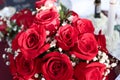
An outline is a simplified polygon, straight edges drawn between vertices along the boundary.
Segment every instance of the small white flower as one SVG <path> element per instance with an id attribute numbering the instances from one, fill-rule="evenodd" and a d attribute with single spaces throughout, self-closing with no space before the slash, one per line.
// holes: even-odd
<path id="1" fill-rule="evenodd" d="M 73 53 L 71 56 L 72 58 L 76 58 L 76 57 Z"/>
<path id="2" fill-rule="evenodd" d="M 112 62 L 111 67 L 113 67 L 117 66 L 117 63 L 113 63 Z"/>
<path id="3" fill-rule="evenodd" d="M 108 63 L 109 65 L 110 62 L 109 58 L 108 60 L 107 58 L 106 63 Z"/>
<path id="4" fill-rule="evenodd" d="M 32 15 L 35 15 L 36 12 L 34 11 L 32 11 Z"/>
<path id="5" fill-rule="evenodd" d="M 110 72 L 110 70 L 108 68 L 106 72 L 109 74 Z"/>
<path id="6" fill-rule="evenodd" d="M 21 50 L 19 49 L 17 49 L 17 52 L 21 52 Z"/>
<path id="7" fill-rule="evenodd" d="M 10 62 L 8 61 L 5 63 L 8 67 L 10 64 Z"/>
<path id="8" fill-rule="evenodd" d="M 56 35 L 57 36 L 59 36 L 58 32 Z"/>
<path id="9" fill-rule="evenodd" d="M 64 26 L 68 23 L 65 22 L 63 22 L 62 26 Z"/>
<path id="10" fill-rule="evenodd" d="M 48 4 L 48 7 L 49 9 L 53 7 L 55 5 L 51 4 Z"/>
<path id="11" fill-rule="evenodd" d="M 97 61 L 98 59 L 99 58 L 95 57 L 94 56 L 93 61 Z"/>
<path id="12" fill-rule="evenodd" d="M 17 27 L 16 25 L 13 29 L 13 31 L 17 31 Z"/>
<path id="13" fill-rule="evenodd" d="M 19 54 L 19 52 L 15 51 L 14 58 L 15 60 L 16 58 Z"/>
<path id="14" fill-rule="evenodd" d="M 12 48 L 5 48 L 5 51 L 8 52 L 12 52 Z"/>
<path id="15" fill-rule="evenodd" d="M 38 76 L 40 75 L 36 73 L 34 76 L 36 78 L 40 77 Z"/>
<path id="16" fill-rule="evenodd" d="M 50 31 L 46 31 L 46 35 L 49 35 L 50 33 Z"/>
<path id="17" fill-rule="evenodd" d="M 6 54 L 3 54 L 2 57 L 4 60 L 6 58 Z"/>
<path id="18" fill-rule="evenodd" d="M 103 63 L 105 62 L 105 59 L 99 59 L 101 60 L 98 62 Z"/>
<path id="19" fill-rule="evenodd" d="M 104 76 L 102 80 L 106 80 L 106 76 L 105 78 Z"/>
<path id="20" fill-rule="evenodd" d="M 0 38 L 4 37 L 4 36 L 2 32 L 0 32 Z"/>
<path id="21" fill-rule="evenodd" d="M 39 9 L 44 10 L 48 9 L 47 8 L 46 6 L 43 6 Z"/>
<path id="22" fill-rule="evenodd" d="M 56 40 L 55 40 L 51 42 L 50 47 L 55 47 L 56 45 Z"/>
<path id="23" fill-rule="evenodd" d="M 106 53 L 103 52 L 102 55 L 104 57 L 108 56 L 106 54 Z"/>
<path id="24" fill-rule="evenodd" d="M 75 62 L 71 62 L 73 67 L 74 66 L 77 64 Z"/>
<path id="25" fill-rule="evenodd" d="M 98 55 L 101 55 L 103 53 L 100 51 L 98 51 Z"/>
<path id="26" fill-rule="evenodd" d="M 46 43 L 50 41 L 50 37 L 49 36 L 46 40 Z"/>
<path id="27" fill-rule="evenodd" d="M 13 22 L 16 23 L 16 19 L 14 19 Z"/>
<path id="28" fill-rule="evenodd" d="M 61 10 L 61 6 L 57 6 L 57 11 L 59 12 Z"/>
<path id="29" fill-rule="evenodd" d="M 27 14 L 28 12 L 29 11 L 25 11 L 24 14 Z"/>
<path id="30" fill-rule="evenodd" d="M 108 69 L 109 67 L 110 69 L 110 65 L 108 63 L 104 63 Z"/>
<path id="31" fill-rule="evenodd" d="M 41 80 L 45 80 L 45 78 L 41 78 Z"/>
<path id="32" fill-rule="evenodd" d="M 89 62 L 87 59 L 86 63 L 88 64 Z"/>
<path id="33" fill-rule="evenodd" d="M 105 71 L 104 76 L 107 76 L 109 74 L 106 72 Z"/>
<path id="34" fill-rule="evenodd" d="M 59 51 L 62 52 L 62 48 L 58 48 Z"/>
<path id="35" fill-rule="evenodd" d="M 71 22 L 72 22 L 74 17 L 72 16 L 70 16 L 69 18 L 68 16 L 68 20 Z"/>

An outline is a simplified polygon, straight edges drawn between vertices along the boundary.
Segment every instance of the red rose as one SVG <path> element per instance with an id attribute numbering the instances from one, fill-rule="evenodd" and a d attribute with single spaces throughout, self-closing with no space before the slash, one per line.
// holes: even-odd
<path id="1" fill-rule="evenodd" d="M 36 8 L 39 8 L 45 4 L 46 0 L 38 0 L 40 1 L 36 1 L 36 2 L 35 5 L 36 3 Z"/>
<path id="2" fill-rule="evenodd" d="M 17 33 L 17 34 L 13 40 L 12 41 L 12 50 L 14 51 L 18 50 L 20 46 L 18 44 L 18 39 L 23 32 L 22 30 L 21 32 Z"/>
<path id="3" fill-rule="evenodd" d="M 0 16 L 0 31 L 5 32 L 6 32 L 6 30 L 7 26 L 6 21 L 4 21 Z"/>
<path id="4" fill-rule="evenodd" d="M 40 25 L 44 26 L 46 30 L 50 31 L 50 35 L 54 34 L 56 31 L 60 23 L 59 18 L 59 14 L 55 11 L 51 9 L 49 10 L 42 11 L 36 14 L 36 17 L 35 22 Z"/>
<path id="5" fill-rule="evenodd" d="M 48 6 L 50 4 L 55 4 L 53 3 L 57 0 L 38 0 L 40 1 L 36 1 L 35 5 L 36 3 L 36 8 L 41 8 L 43 6 Z"/>
<path id="6" fill-rule="evenodd" d="M 34 24 L 30 27 L 32 28 L 27 29 L 26 31 L 21 33 L 18 38 L 17 41 L 18 39 L 18 45 L 20 46 L 20 50 L 22 51 L 24 56 L 25 56 L 26 59 L 31 58 L 29 59 L 33 58 L 32 59 L 38 56 L 48 49 L 49 48 L 49 44 L 47 44 L 45 43 L 46 37 L 46 33 L 44 28 L 38 25 Z"/>
<path id="7" fill-rule="evenodd" d="M 94 32 L 94 28 L 92 22 L 90 20 L 86 19 L 74 18 L 72 24 L 76 29 L 77 27 L 77 29 L 80 34 L 87 33 L 93 33 Z"/>
<path id="8" fill-rule="evenodd" d="M 91 33 L 86 33 L 82 35 L 81 35 L 78 40 L 76 45 L 74 46 L 73 50 L 74 51 L 70 53 L 77 55 L 75 56 L 77 57 L 84 60 L 90 60 L 94 58 L 92 57 L 95 57 L 98 53 L 98 45 L 96 40 L 93 34 Z"/>
<path id="9" fill-rule="evenodd" d="M 73 17 L 74 15 L 74 18 L 78 18 L 79 16 L 76 12 L 72 11 L 69 11 L 69 14 L 70 12 Z"/>
<path id="10" fill-rule="evenodd" d="M 24 25 L 24 28 L 29 28 L 27 27 L 31 26 L 32 22 L 33 24 L 34 15 L 32 15 L 32 12 L 28 9 L 24 9 L 15 14 L 11 17 L 11 21 L 17 20 L 16 21 L 17 25 L 19 26 Z"/>
<path id="11" fill-rule="evenodd" d="M 101 32 L 101 30 L 100 30 L 98 35 L 95 35 L 96 39 L 98 43 L 99 49 L 107 53 L 108 53 L 108 51 L 106 47 L 106 41 L 105 34 L 104 36 Z"/>
<path id="12" fill-rule="evenodd" d="M 5 2 L 5 0 L 0 0 L 0 5 L 3 5 Z"/>
<path id="13" fill-rule="evenodd" d="M 22 54 L 20 52 L 19 55 L 15 58 L 14 59 L 13 55 L 11 55 L 9 56 L 10 60 L 10 66 L 11 72 L 13 76 L 13 79 L 16 80 L 16 78 L 19 78 L 19 80 L 29 80 L 32 76 L 33 78 L 33 76 L 36 72 L 36 64 L 35 60 L 30 59 L 32 60 L 26 60 Z"/>
<path id="14" fill-rule="evenodd" d="M 106 66 L 103 64 L 96 62 L 88 64 L 86 63 L 81 63 L 75 66 L 74 74 L 75 80 L 102 80 L 103 78 L 103 74 L 105 71 Z"/>
<path id="15" fill-rule="evenodd" d="M 58 47 L 60 47 L 64 50 L 68 50 L 72 47 L 73 47 L 77 39 L 77 35 L 78 36 L 76 32 L 76 29 L 70 25 L 66 25 L 61 27 L 60 27 L 57 34 L 59 35 L 57 37 L 56 35 L 57 43 Z"/>
<path id="16" fill-rule="evenodd" d="M 43 57 L 43 61 L 42 72 L 46 80 L 68 80 L 72 79 L 73 71 L 71 63 L 68 57 L 69 56 L 67 56 L 64 54 L 62 54 L 58 52 L 52 52 L 48 54 Z"/>

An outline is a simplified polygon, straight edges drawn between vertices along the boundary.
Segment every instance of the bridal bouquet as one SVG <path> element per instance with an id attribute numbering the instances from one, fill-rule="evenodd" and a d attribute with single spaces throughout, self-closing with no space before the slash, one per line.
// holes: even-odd
<path id="1" fill-rule="evenodd" d="M 75 11 L 68 10 L 65 6 L 60 3 L 56 4 L 56 0 L 39 0 L 41 1 L 36 1 L 36 11 L 31 11 L 28 9 L 24 9 L 20 11 L 15 14 L 9 19 L 3 20 L 1 17 L 2 24 L 0 24 L 0 29 L 2 33 L 6 36 L 4 36 L 7 41 L 9 45 L 9 48 L 4 49 L 8 52 L 10 64 L 9 64 L 11 72 L 13 76 L 13 80 L 107 80 L 107 77 L 110 72 L 111 69 L 117 65 L 117 61 L 109 55 L 109 53 L 107 49 L 106 48 L 106 41 L 105 37 L 100 30 L 98 34 L 94 34 L 94 26 L 93 26 L 91 21 L 87 19 L 80 18 L 77 13 L 73 12 Z"/>

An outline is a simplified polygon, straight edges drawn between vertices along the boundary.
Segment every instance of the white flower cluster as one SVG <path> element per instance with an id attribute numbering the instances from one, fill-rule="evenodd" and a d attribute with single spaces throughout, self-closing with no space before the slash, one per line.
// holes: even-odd
<path id="1" fill-rule="evenodd" d="M 119 61 L 115 58 L 114 57 L 110 58 L 109 57 L 106 53 L 99 51 L 98 54 L 99 55 L 95 57 L 94 56 L 93 61 L 97 61 L 105 65 L 106 65 L 106 71 L 104 72 L 104 76 L 103 80 L 105 80 L 107 75 L 110 73 L 110 69 L 111 69 L 117 66 L 118 62 Z"/>
<path id="2" fill-rule="evenodd" d="M 5 7 L 1 10 L 0 11 L 0 16 L 5 17 L 11 17 L 16 11 L 17 10 L 13 7 Z"/>

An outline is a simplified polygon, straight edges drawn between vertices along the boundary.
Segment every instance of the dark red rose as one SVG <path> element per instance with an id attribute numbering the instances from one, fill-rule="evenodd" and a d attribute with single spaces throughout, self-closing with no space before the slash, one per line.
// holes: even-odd
<path id="1" fill-rule="evenodd" d="M 76 32 L 78 31 L 72 26 L 70 25 L 67 25 L 60 27 L 57 34 L 59 35 L 57 36 L 56 37 L 58 47 L 60 47 L 64 50 L 68 50 L 72 47 L 73 47 L 76 41 L 78 36 Z"/>
<path id="2" fill-rule="evenodd" d="M 7 26 L 6 21 L 4 21 L 0 16 L 0 31 L 5 32 L 6 32 L 6 30 Z"/>
<path id="3" fill-rule="evenodd" d="M 19 55 L 16 57 L 12 55 L 9 55 L 10 61 L 10 69 L 13 76 L 13 79 L 15 80 L 19 79 L 17 80 L 29 80 L 32 76 L 33 78 L 33 76 L 36 72 L 36 64 L 35 60 L 30 59 L 32 60 L 26 60 L 22 54 L 20 52 Z"/>
<path id="4" fill-rule="evenodd" d="M 95 35 L 96 39 L 98 43 L 99 49 L 107 53 L 108 53 L 108 51 L 106 47 L 106 40 L 105 35 L 102 34 L 101 30 L 100 30 L 98 35 Z"/>
<path id="5" fill-rule="evenodd" d="M 77 57 L 84 60 L 90 60 L 94 58 L 98 53 L 98 45 L 96 40 L 93 34 L 91 33 L 86 33 L 80 36 L 79 37 L 79 38 L 76 45 L 74 46 L 73 51 L 73 52 L 70 53 L 77 55 L 75 56 Z"/>
<path id="6" fill-rule="evenodd" d="M 92 22 L 90 20 L 86 19 L 74 18 L 72 24 L 76 29 L 77 27 L 77 29 L 80 34 L 87 33 L 93 33 L 94 32 L 94 28 Z"/>
<path id="7" fill-rule="evenodd" d="M 73 71 L 71 63 L 68 57 L 69 56 L 67 56 L 64 54 L 62 54 L 58 52 L 52 52 L 48 54 L 43 57 L 43 61 L 42 72 L 46 80 L 68 80 L 72 79 Z"/>
<path id="8" fill-rule="evenodd" d="M 20 50 L 22 51 L 24 56 L 25 56 L 26 59 L 31 59 L 32 57 L 32 59 L 38 56 L 44 52 L 49 48 L 49 44 L 47 44 L 45 43 L 46 37 L 46 33 L 44 28 L 38 25 L 34 24 L 30 27 L 32 28 L 27 29 L 26 31 L 21 33 L 18 38 L 17 41 L 18 39 L 18 45 L 20 46 Z"/>
<path id="9" fill-rule="evenodd" d="M 34 15 L 32 15 L 32 11 L 31 11 L 28 9 L 24 9 L 20 11 L 12 16 L 10 20 L 13 21 L 15 20 L 18 26 L 19 26 L 23 25 L 25 29 L 29 27 L 30 27 L 33 22 L 34 18 Z"/>
<path id="10" fill-rule="evenodd" d="M 54 34 L 58 28 L 60 23 L 59 19 L 59 15 L 58 12 L 55 11 L 51 9 L 49 10 L 40 11 L 40 12 L 36 14 L 36 17 L 35 22 L 40 25 L 44 26 L 46 30 L 48 30 L 50 33 L 50 35 Z"/>
<path id="11" fill-rule="evenodd" d="M 3 5 L 5 1 L 6 0 L 0 0 L 0 5 Z"/>
<path id="12" fill-rule="evenodd" d="M 106 66 L 105 65 L 98 62 L 93 62 L 95 63 L 86 64 L 88 63 L 79 63 L 79 64 L 75 66 L 74 74 L 75 80 L 102 80 L 103 78 L 103 73 L 105 72 Z"/>

